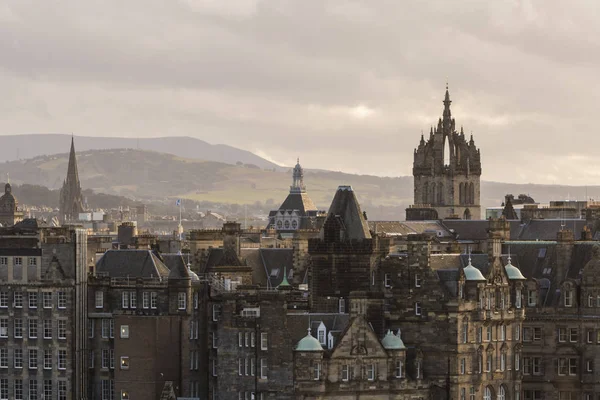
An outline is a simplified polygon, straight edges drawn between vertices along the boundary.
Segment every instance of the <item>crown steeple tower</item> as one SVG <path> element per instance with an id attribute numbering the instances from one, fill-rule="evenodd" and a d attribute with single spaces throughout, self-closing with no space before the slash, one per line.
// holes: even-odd
<path id="1" fill-rule="evenodd" d="M 79 214 L 84 211 L 81 189 L 78 172 L 76 156 L 74 144 L 74 137 L 72 137 L 68 165 L 67 175 L 60 192 L 60 207 L 59 218 L 61 223 L 65 223 L 78 220 Z"/>

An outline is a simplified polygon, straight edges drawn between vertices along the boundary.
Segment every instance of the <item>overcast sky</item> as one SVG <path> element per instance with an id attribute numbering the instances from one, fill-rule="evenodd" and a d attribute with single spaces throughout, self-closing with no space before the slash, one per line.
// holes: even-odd
<path id="1" fill-rule="evenodd" d="M 244 148 L 281 164 L 291 165 L 299 155 L 305 168 L 324 168 L 349 172 L 393 176 L 411 174 L 413 152 L 422 130 L 427 132 L 441 115 L 445 82 L 448 77 L 456 124 L 472 134 L 481 150 L 484 180 L 527 183 L 600 184 L 600 2 L 544 0 L 537 1 L 281 0 L 125 0 L 47 1 L 7 0 L 0 4 L 0 133 L 72 133 L 85 136 L 117 136 L 140 137 L 185 135 Z"/>

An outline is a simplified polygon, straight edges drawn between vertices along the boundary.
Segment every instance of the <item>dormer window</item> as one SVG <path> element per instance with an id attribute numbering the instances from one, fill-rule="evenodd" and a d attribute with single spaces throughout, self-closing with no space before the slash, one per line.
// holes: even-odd
<path id="1" fill-rule="evenodd" d="M 534 289 L 529 289 L 528 292 L 528 306 L 531 307 L 535 307 L 537 304 L 537 291 Z"/>
<path id="2" fill-rule="evenodd" d="M 564 301 L 564 306 L 567 307 L 572 307 L 573 305 L 573 290 L 568 287 L 565 288 Z"/>
<path id="3" fill-rule="evenodd" d="M 328 335 L 328 341 L 327 346 L 329 350 L 333 349 L 334 345 L 335 345 L 335 341 L 334 337 L 331 332 Z"/>
<path id="4" fill-rule="evenodd" d="M 326 339 L 326 328 L 324 324 L 322 323 L 321 323 L 318 329 L 318 340 L 321 345 L 325 345 L 327 344 Z"/>

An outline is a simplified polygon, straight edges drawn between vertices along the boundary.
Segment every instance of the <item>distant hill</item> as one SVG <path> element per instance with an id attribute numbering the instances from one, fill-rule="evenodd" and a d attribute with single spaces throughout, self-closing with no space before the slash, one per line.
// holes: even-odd
<path id="1" fill-rule="evenodd" d="M 82 151 L 108 149 L 133 149 L 163 152 L 186 158 L 221 162 L 229 164 L 234 164 L 238 163 L 255 165 L 262 169 L 280 169 L 283 168 L 248 151 L 221 144 L 213 145 L 199 139 L 188 137 L 130 138 L 96 137 L 75 136 L 75 145 L 77 152 Z M 14 135 L 0 136 L 0 162 L 28 159 L 49 154 L 57 154 L 67 152 L 70 147 L 71 135 L 65 134 L 24 134 L 22 135 Z"/>
<path id="2" fill-rule="evenodd" d="M 209 202 L 219 204 L 262 205 L 260 209 L 276 208 L 286 197 L 291 183 L 291 169 L 279 172 L 254 167 L 182 158 L 171 154 L 127 149 L 78 152 L 79 173 L 83 188 L 120 197 L 113 199 L 110 203 L 124 203 L 123 197 L 137 201 L 171 203 L 172 199 L 181 197 L 200 202 Z M 347 174 L 340 172 L 305 170 L 305 182 L 309 195 L 320 209 L 327 210 L 338 185 L 353 185 L 362 207 L 372 219 L 404 219 L 404 210 L 412 201 L 413 194 L 412 177 L 400 177 L 392 178 Z M 15 161 L 0 164 L 0 182 L 8 171 L 12 182 L 19 184 L 41 185 L 53 189 L 59 189 L 67 171 L 68 154 L 63 154 L 37 157 L 29 160 Z M 600 186 L 584 187 L 549 185 L 521 185 L 483 181 L 482 186 L 482 207 L 499 206 L 506 193 L 527 193 L 539 202 L 569 198 L 584 199 L 586 192 L 592 197 L 600 191 Z M 91 205 L 100 207 L 88 199 Z"/>

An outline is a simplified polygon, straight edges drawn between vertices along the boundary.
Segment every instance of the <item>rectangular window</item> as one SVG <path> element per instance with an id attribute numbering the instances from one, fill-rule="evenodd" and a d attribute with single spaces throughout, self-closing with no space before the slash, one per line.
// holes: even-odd
<path id="1" fill-rule="evenodd" d="M 31 266 L 36 266 L 37 264 L 37 258 L 35 257 L 29 257 L 28 260 L 28 265 Z"/>
<path id="2" fill-rule="evenodd" d="M 7 338 L 8 336 L 8 318 L 6 317 L 1 317 L 0 320 L 0 338 Z"/>
<path id="3" fill-rule="evenodd" d="M 515 300 L 515 307 L 518 309 L 520 309 L 522 305 L 522 298 L 521 300 L 522 294 L 521 289 L 516 289 Z"/>
<path id="4" fill-rule="evenodd" d="M 505 341 L 506 339 L 506 325 L 500 325 L 500 336 L 499 341 Z"/>
<path id="5" fill-rule="evenodd" d="M 15 348 L 14 351 L 14 368 L 19 369 L 23 368 L 23 349 L 19 348 Z"/>
<path id="6" fill-rule="evenodd" d="M 109 319 L 109 336 L 110 338 L 114 338 L 114 321 L 113 319 Z"/>
<path id="7" fill-rule="evenodd" d="M 178 295 L 178 309 L 181 310 L 186 310 L 187 306 L 186 301 L 186 293 L 184 292 L 179 292 Z"/>
<path id="8" fill-rule="evenodd" d="M 58 400 L 67 400 L 67 382 L 63 380 L 59 380 L 58 383 Z"/>
<path id="9" fill-rule="evenodd" d="M 563 376 L 568 374 L 568 362 L 566 358 L 558 358 L 557 361 L 557 371 L 558 375 Z"/>
<path id="10" fill-rule="evenodd" d="M 534 375 L 541 375 L 541 358 L 539 357 L 533 357 L 532 360 L 532 371 Z"/>
<path id="11" fill-rule="evenodd" d="M 241 376 L 243 375 L 243 360 L 240 358 L 238 358 L 238 375 Z"/>
<path id="12" fill-rule="evenodd" d="M 44 351 L 44 359 L 43 368 L 48 370 L 52 369 L 53 364 L 52 355 L 52 350 L 46 349 Z"/>
<path id="13" fill-rule="evenodd" d="M 414 305 L 415 315 L 420 316 L 422 312 L 420 303 L 416 301 Z"/>
<path id="14" fill-rule="evenodd" d="M 28 292 L 29 308 L 32 309 L 36 309 L 38 305 L 38 293 L 36 292 Z"/>
<path id="15" fill-rule="evenodd" d="M 23 293 L 19 291 L 15 291 L 14 294 L 13 299 L 14 297 L 13 306 L 16 308 L 22 308 L 23 306 Z"/>
<path id="16" fill-rule="evenodd" d="M 29 349 L 28 353 L 29 355 L 28 359 L 29 361 L 29 365 L 28 363 L 29 369 L 37 369 L 38 365 L 38 350 L 36 349 Z"/>
<path id="17" fill-rule="evenodd" d="M 38 384 L 37 379 L 30 379 L 29 382 L 29 400 L 37 400 L 38 398 Z"/>
<path id="18" fill-rule="evenodd" d="M 523 374 L 528 375 L 530 375 L 532 371 L 532 364 L 531 357 L 523 357 Z"/>
<path id="19" fill-rule="evenodd" d="M 482 341 L 482 327 L 478 327 L 477 330 L 477 343 L 481 343 Z"/>
<path id="20" fill-rule="evenodd" d="M 261 358 L 260 363 L 260 378 L 262 379 L 266 379 L 267 377 L 268 370 L 267 361 L 265 358 Z"/>
<path id="21" fill-rule="evenodd" d="M 578 342 L 578 328 L 569 328 L 569 341 L 572 342 Z"/>
<path id="22" fill-rule="evenodd" d="M 540 341 L 542 338 L 542 331 L 541 327 L 534 327 L 533 330 L 533 341 Z"/>
<path id="23" fill-rule="evenodd" d="M 492 371 L 492 367 L 493 363 L 492 355 L 490 354 L 488 354 L 486 358 L 486 372 L 488 372 Z"/>
<path id="24" fill-rule="evenodd" d="M 349 365 L 342 365 L 342 370 L 341 377 L 342 381 L 346 382 L 349 381 Z"/>
<path id="25" fill-rule="evenodd" d="M 14 257 L 14 265 L 19 266 L 23 265 L 23 261 L 22 257 Z"/>
<path id="26" fill-rule="evenodd" d="M 38 320 L 36 319 L 29 319 L 28 322 L 28 337 L 31 338 L 37 338 L 38 328 Z"/>
<path id="27" fill-rule="evenodd" d="M 102 349 L 101 362 L 101 368 L 103 369 L 107 369 L 109 368 L 110 358 L 110 354 L 108 349 Z"/>
<path id="28" fill-rule="evenodd" d="M 244 344 L 243 340 L 244 336 L 242 332 L 238 332 L 238 345 L 239 347 L 243 347 L 243 342 Z"/>
<path id="29" fill-rule="evenodd" d="M 52 321 L 51 319 L 47 319 L 43 321 L 43 331 L 44 339 L 51 339 L 52 337 Z"/>
<path id="30" fill-rule="evenodd" d="M 567 330 L 568 329 L 559 327 L 558 330 L 558 341 L 561 342 L 566 342 L 567 338 Z"/>
<path id="31" fill-rule="evenodd" d="M 104 292 L 101 290 L 96 290 L 96 308 L 103 308 L 104 306 Z"/>
<path id="32" fill-rule="evenodd" d="M 505 371 L 506 367 L 506 353 L 502 352 L 504 353 L 501 353 L 500 362 L 500 369 L 501 371 Z"/>
<path id="33" fill-rule="evenodd" d="M 44 385 L 43 383 L 44 389 L 44 399 L 52 399 L 53 386 L 52 381 L 52 380 L 44 380 Z"/>
<path id="34" fill-rule="evenodd" d="M 212 375 L 216 377 L 217 375 L 218 377 L 218 372 L 217 361 L 218 360 L 214 359 L 212 361 Z"/>
<path id="35" fill-rule="evenodd" d="M 586 331 L 587 343 L 593 343 L 593 330 L 588 330 Z"/>
<path id="36" fill-rule="evenodd" d="M 268 348 L 268 337 L 266 332 L 261 332 L 261 350 L 267 350 Z"/>
<path id="37" fill-rule="evenodd" d="M 520 355 L 521 354 L 517 353 L 514 355 L 515 363 L 515 370 L 518 371 L 520 370 Z"/>
<path id="38" fill-rule="evenodd" d="M 52 307 L 52 293 L 50 292 L 42 292 L 42 294 L 43 308 L 47 309 L 51 309 Z"/>
<path id="39" fill-rule="evenodd" d="M 65 291 L 59 291 L 57 294 L 57 305 L 59 309 L 64 309 L 66 308 L 67 300 L 67 296 Z"/>
<path id="40" fill-rule="evenodd" d="M 254 330 L 252 333 L 251 331 L 251 347 L 253 348 L 255 347 L 256 337 Z"/>
<path id="41" fill-rule="evenodd" d="M 111 397 L 112 392 L 111 389 L 110 381 L 108 380 L 102 380 L 101 383 L 101 400 L 113 400 Z"/>
<path id="42" fill-rule="evenodd" d="M 460 363 L 460 374 L 463 375 L 466 373 L 466 360 L 465 358 L 461 358 Z"/>
<path id="43" fill-rule="evenodd" d="M 588 359 L 587 361 L 586 359 L 586 372 L 590 373 L 593 372 L 593 360 Z"/>
<path id="44" fill-rule="evenodd" d="M 0 348 L 0 368 L 8 368 L 8 349 L 4 347 Z"/>
<path id="45" fill-rule="evenodd" d="M 0 378 L 0 400 L 8 400 L 8 395 L 9 391 L 8 380 L 7 378 Z"/>
<path id="46" fill-rule="evenodd" d="M 124 309 L 128 309 L 129 307 L 129 294 L 127 291 L 123 291 L 122 294 L 122 308 Z"/>
<path id="47" fill-rule="evenodd" d="M 195 290 L 193 299 L 194 305 L 194 309 L 198 309 L 199 305 L 199 295 L 197 291 L 196 292 Z"/>
<path id="48" fill-rule="evenodd" d="M 218 337 L 216 332 L 213 332 L 212 335 L 212 348 L 214 349 L 218 348 Z"/>
<path id="49" fill-rule="evenodd" d="M 485 341 L 490 342 L 492 339 L 492 326 L 487 326 L 486 329 L 486 336 Z"/>
<path id="50" fill-rule="evenodd" d="M 569 375 L 577 375 L 578 370 L 577 366 L 578 367 L 577 363 L 578 359 L 576 358 L 569 358 Z"/>
<path id="51" fill-rule="evenodd" d="M 101 322 L 101 334 L 102 338 L 108 338 L 109 336 L 109 326 L 110 320 L 108 319 L 102 319 Z"/>
<path id="52" fill-rule="evenodd" d="M 148 309 L 149 307 L 150 301 L 150 297 L 149 292 L 143 292 L 142 295 L 143 295 L 142 300 L 143 303 L 142 306 L 144 309 Z"/>
<path id="53" fill-rule="evenodd" d="M 17 338 L 22 338 L 23 336 L 23 320 L 20 318 L 15 318 L 14 321 L 14 337 Z"/>
<path id="54" fill-rule="evenodd" d="M 58 322 L 58 339 L 66 339 L 66 320 L 62 319 L 59 319 Z"/>
<path id="55" fill-rule="evenodd" d="M 245 332 L 244 336 L 245 340 L 244 339 L 245 345 L 245 347 L 249 347 L 250 345 L 250 334 L 249 332 Z"/>
<path id="56" fill-rule="evenodd" d="M 120 368 L 123 370 L 128 370 L 129 368 L 129 357 L 127 356 L 121 356 L 120 359 Z"/>
<path id="57" fill-rule="evenodd" d="M 110 349 L 109 351 L 110 357 L 110 368 L 113 369 L 114 369 L 114 349 Z"/>
<path id="58" fill-rule="evenodd" d="M 415 287 L 419 288 L 420 286 L 421 288 L 421 279 L 419 274 L 415 274 Z"/>
<path id="59" fill-rule="evenodd" d="M 567 307 L 572 307 L 573 303 L 573 292 L 574 291 L 567 289 L 564 294 L 564 306 Z"/>
<path id="60" fill-rule="evenodd" d="M 67 357 L 67 351 L 64 349 L 59 349 L 58 352 L 58 369 L 60 370 L 64 370 L 66 369 Z"/>
<path id="61" fill-rule="evenodd" d="M 251 376 L 255 376 L 255 359 L 253 358 L 251 358 Z"/>
<path id="62" fill-rule="evenodd" d="M 17 400 L 23 400 L 23 396 L 24 392 L 23 391 L 23 383 L 22 379 L 15 379 L 14 382 L 14 391 L 15 395 L 14 399 Z"/>
<path id="63" fill-rule="evenodd" d="M 90 318 L 88 320 L 88 338 L 94 338 L 95 328 L 95 320 Z"/>
<path id="64" fill-rule="evenodd" d="M 321 368 L 321 363 L 319 362 L 314 362 L 313 365 L 313 380 L 320 380 Z"/>
<path id="65" fill-rule="evenodd" d="M 156 309 L 157 307 L 157 292 L 151 292 L 151 309 Z"/>
<path id="66" fill-rule="evenodd" d="M 4 291 L 0 291 L 0 308 L 7 308 L 8 306 L 8 292 L 3 290 Z"/>
<path id="67" fill-rule="evenodd" d="M 92 350 L 90 350 L 89 355 L 89 359 L 88 368 L 93 369 L 95 364 L 95 352 Z"/>
<path id="68" fill-rule="evenodd" d="M 120 330 L 120 337 L 123 338 L 129 338 L 129 325 L 121 325 Z"/>
<path id="69" fill-rule="evenodd" d="M 130 292 L 130 308 L 132 309 L 136 309 L 137 307 L 137 294 L 135 291 L 131 291 L 133 292 Z"/>
<path id="70" fill-rule="evenodd" d="M 403 370 L 403 363 L 401 360 L 397 360 L 395 366 L 395 377 L 398 378 L 402 378 Z"/>
<path id="71" fill-rule="evenodd" d="M 531 307 L 535 307 L 537 304 L 537 291 L 532 289 L 528 290 L 528 306 Z"/>
<path id="72" fill-rule="evenodd" d="M 8 257 L 0 257 L 0 265 L 3 266 L 9 265 L 8 264 Z"/>

